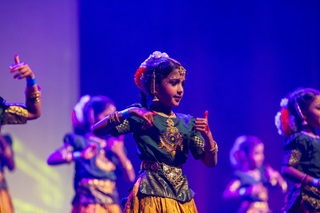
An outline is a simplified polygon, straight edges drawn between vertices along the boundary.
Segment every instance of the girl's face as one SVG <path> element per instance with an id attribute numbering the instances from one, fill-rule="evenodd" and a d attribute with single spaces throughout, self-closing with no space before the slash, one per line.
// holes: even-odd
<path id="1" fill-rule="evenodd" d="M 107 106 L 109 107 L 107 108 L 102 112 L 99 114 L 98 114 L 96 119 L 98 119 L 94 122 L 97 122 L 101 120 L 111 114 L 116 111 L 116 107 L 115 106 L 111 104 L 112 105 Z"/>
<path id="2" fill-rule="evenodd" d="M 168 106 L 178 106 L 182 98 L 184 93 L 185 73 L 181 73 L 180 69 L 174 69 L 168 76 L 162 80 L 160 85 L 155 85 L 157 86 L 156 91 L 157 91 L 156 95 L 160 102 L 165 105 Z"/>
<path id="3" fill-rule="evenodd" d="M 258 168 L 262 166 L 264 161 L 264 144 L 257 144 L 259 145 L 254 146 L 251 150 L 248 157 L 249 165 L 250 168 L 253 169 Z"/>
<path id="4" fill-rule="evenodd" d="M 319 96 L 315 96 L 315 98 L 308 108 L 304 113 L 304 114 L 306 118 L 307 123 L 314 128 L 320 128 L 320 96 L 318 95 Z"/>

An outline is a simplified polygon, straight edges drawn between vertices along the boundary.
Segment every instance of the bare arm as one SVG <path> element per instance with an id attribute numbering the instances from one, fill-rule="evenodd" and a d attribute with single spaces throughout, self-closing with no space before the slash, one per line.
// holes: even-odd
<path id="1" fill-rule="evenodd" d="M 32 86 L 27 86 L 26 89 L 26 104 L 28 112 L 28 120 L 31 120 L 39 118 L 41 114 L 41 109 L 40 94 L 41 94 L 38 86 L 36 85 Z"/>
<path id="2" fill-rule="evenodd" d="M 153 117 L 155 113 L 149 111 L 142 108 L 135 107 L 131 107 L 120 112 L 116 112 L 108 116 L 96 123 L 93 127 L 93 133 L 98 136 L 101 136 L 109 134 L 112 129 L 116 126 L 120 124 L 124 119 L 128 118 L 132 115 L 135 115 L 141 118 L 145 121 L 145 125 L 146 127 L 154 125 L 153 124 Z"/>
<path id="3" fill-rule="evenodd" d="M 48 165 L 57 165 L 61 164 L 70 163 L 75 160 L 81 158 L 86 159 L 90 159 L 96 155 L 98 151 L 97 146 L 97 144 L 93 143 L 89 143 L 84 150 L 74 152 L 72 147 L 68 144 L 65 144 L 61 147 L 55 151 L 48 157 L 47 162 Z"/>
<path id="4" fill-rule="evenodd" d="M 201 159 L 205 166 L 206 165 L 208 167 L 213 168 L 217 165 L 218 159 L 218 146 L 216 142 L 213 139 L 211 133 L 210 134 L 211 136 L 205 139 L 205 144 L 204 148 L 205 152 L 204 157 Z"/>
<path id="5" fill-rule="evenodd" d="M 27 85 L 25 91 L 25 102 L 28 112 L 28 120 L 32 120 L 37 118 L 40 117 L 41 113 L 41 108 L 40 97 L 41 99 L 40 87 L 37 85 L 35 76 L 30 67 L 26 64 L 22 62 L 20 62 L 19 56 L 16 55 L 14 59 L 16 63 L 10 66 L 10 71 L 13 75 L 14 80 L 15 79 L 19 79 L 20 80 L 25 78 L 27 82 Z"/>
<path id="6" fill-rule="evenodd" d="M 241 184 L 239 180 L 232 180 L 227 186 L 223 193 L 223 198 L 227 199 L 240 197 L 240 193 L 239 192 L 240 186 Z"/>
<path id="7" fill-rule="evenodd" d="M 282 166 L 281 172 L 283 176 L 296 183 L 300 183 L 310 185 L 312 185 L 312 180 L 313 182 L 314 177 L 312 177 L 306 174 L 291 166 Z"/>
<path id="8" fill-rule="evenodd" d="M 73 159 L 72 152 L 73 149 L 67 144 L 65 144 L 59 148 L 52 153 L 51 153 L 47 159 L 47 164 L 50 165 L 57 165 L 66 163 L 70 163 Z"/>
<path id="9" fill-rule="evenodd" d="M 228 185 L 223 193 L 223 197 L 226 199 L 237 198 L 239 198 L 247 196 L 255 195 L 259 197 L 263 200 L 263 195 L 260 197 L 262 193 L 264 193 L 266 192 L 266 188 L 264 187 L 262 183 L 252 185 L 245 187 L 241 187 L 241 182 L 238 180 L 232 180 Z"/>
<path id="10" fill-rule="evenodd" d="M 208 167 L 213 168 L 217 165 L 218 159 L 218 146 L 216 142 L 214 140 L 212 136 L 212 134 L 208 124 L 208 111 L 206 111 L 204 115 L 204 118 L 197 118 L 195 124 L 196 130 L 200 131 L 205 141 L 204 147 L 205 153 L 201 160 L 204 164 L 204 165 Z"/>
<path id="11" fill-rule="evenodd" d="M 110 137 L 107 141 L 107 148 L 109 149 L 118 157 L 120 164 L 122 170 L 124 175 L 124 179 L 129 182 L 133 182 L 135 179 L 135 172 L 131 162 L 127 157 L 127 156 L 124 151 L 124 136 L 121 136 L 117 138 L 115 137 Z"/>
<path id="12" fill-rule="evenodd" d="M 118 155 L 119 160 L 121 165 L 124 176 L 124 179 L 129 182 L 133 182 L 134 181 L 136 176 L 135 173 L 134 169 L 131 162 L 127 157 L 125 154 L 120 154 L 122 155 Z"/>
<path id="13" fill-rule="evenodd" d="M 281 187 L 283 193 L 285 193 L 286 192 L 288 187 L 287 184 L 287 183 L 278 171 L 274 170 L 270 165 L 267 165 L 266 168 L 266 175 L 269 181 L 272 186 L 276 186 L 277 185 Z"/>

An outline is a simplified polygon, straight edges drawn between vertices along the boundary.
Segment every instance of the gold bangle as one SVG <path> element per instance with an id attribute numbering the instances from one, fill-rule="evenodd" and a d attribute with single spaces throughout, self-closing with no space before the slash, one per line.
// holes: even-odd
<path id="1" fill-rule="evenodd" d="M 205 149 L 203 150 L 207 153 L 213 153 L 213 154 L 218 152 L 218 145 L 215 141 L 215 144 L 213 148 L 208 150 L 209 149 Z"/>
<path id="2" fill-rule="evenodd" d="M 112 124 L 116 124 L 116 125 L 120 124 L 120 121 L 119 116 L 117 111 L 115 112 L 110 115 L 109 116 L 109 123 Z"/>
<path id="3" fill-rule="evenodd" d="M 29 101 L 35 103 L 39 103 L 41 98 L 41 92 L 34 92 L 26 95 L 27 99 L 27 101 Z"/>

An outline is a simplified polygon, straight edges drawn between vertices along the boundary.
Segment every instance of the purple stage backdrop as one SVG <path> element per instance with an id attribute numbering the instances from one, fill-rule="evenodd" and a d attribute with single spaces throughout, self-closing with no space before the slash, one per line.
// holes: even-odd
<path id="1" fill-rule="evenodd" d="M 205 168 L 201 162 L 193 160 L 192 155 L 184 169 L 189 179 L 191 188 L 196 192 L 195 198 L 200 213 L 235 212 L 236 202 L 222 200 L 222 193 L 232 174 L 229 158 L 229 151 L 235 138 L 241 134 L 255 134 L 266 143 L 266 162 L 278 170 L 281 166 L 283 139 L 278 135 L 274 123 L 274 117 L 279 107 L 281 98 L 296 87 L 313 87 L 319 89 L 320 71 L 320 18 L 318 1 L 201 1 L 171 1 L 167 0 L 157 1 L 84 1 L 80 2 L 81 94 L 102 94 L 110 96 L 120 108 L 139 101 L 139 95 L 133 81 L 133 76 L 140 63 L 155 50 L 164 51 L 184 64 L 187 70 L 187 78 L 184 98 L 176 111 L 203 117 L 204 110 L 209 110 L 209 121 L 215 138 L 219 145 L 219 163 L 215 169 Z M 284 198 L 279 189 L 270 190 L 270 204 L 274 212 L 279 212 Z M 137 169 L 139 164 L 136 156 L 134 143 L 131 137 L 127 136 L 126 144 Z"/>
<path id="2" fill-rule="evenodd" d="M 241 134 L 255 134 L 265 142 L 266 162 L 277 169 L 281 167 L 283 140 L 277 133 L 274 123 L 274 117 L 278 109 L 281 98 L 297 87 L 313 87 L 319 90 L 320 70 L 320 13 L 320 3 L 316 1 L 293 2 L 289 1 L 167 1 L 106 1 L 102 0 L 90 1 L 14 1 L 1 2 L 0 11 L 0 35 L 1 51 L 0 64 L 2 71 L 0 82 L 1 95 L 10 102 L 23 100 L 24 82 L 12 80 L 7 67 L 13 62 L 13 54 L 20 54 L 21 60 L 29 63 L 36 74 L 39 83 L 43 89 L 43 116 L 38 120 L 29 122 L 26 126 L 6 126 L 3 132 L 9 132 L 15 138 L 14 145 L 18 165 L 15 173 L 6 172 L 17 212 L 38 212 L 59 213 L 70 212 L 70 201 L 72 197 L 72 166 L 47 167 L 45 161 L 49 153 L 61 144 L 64 133 L 71 130 L 70 113 L 80 94 L 106 95 L 113 99 L 119 110 L 139 100 L 138 90 L 134 85 L 133 76 L 139 64 L 155 50 L 164 51 L 184 64 L 187 70 L 187 77 L 184 99 L 176 111 L 201 117 L 205 110 L 209 110 L 209 121 L 214 137 L 219 144 L 219 163 L 215 169 L 205 168 L 200 161 L 195 161 L 191 155 L 184 169 L 191 187 L 196 192 L 195 199 L 200 213 L 234 213 L 238 202 L 222 200 L 222 193 L 232 174 L 232 170 L 229 161 L 229 151 L 235 138 Z M 270 206 L 274 212 L 280 212 L 284 196 L 279 189 L 270 190 Z M 139 165 L 132 136 L 128 135 L 125 140 L 129 156 L 138 171 Z M 130 185 L 120 178 L 118 184 L 121 198 L 125 196 Z"/>
<path id="3" fill-rule="evenodd" d="M 61 0 L 53 1 L 23 1 L 13 0 L 11 1 L 1 1 L 0 6 L 0 67 L 1 71 L 0 84 L 1 96 L 9 102 L 24 102 L 24 95 L 25 81 L 14 80 L 9 72 L 8 66 L 14 63 L 13 56 L 19 53 L 21 61 L 28 63 L 36 75 L 38 83 L 42 88 L 43 115 L 37 120 L 31 121 L 26 125 L 16 126 L 4 126 L 3 133 L 10 133 L 14 139 L 14 148 L 17 167 L 15 171 L 11 173 L 6 170 L 6 173 L 16 212 L 21 213 L 67 213 L 71 210 L 70 202 L 73 194 L 72 189 L 72 166 L 50 167 L 46 165 L 46 158 L 53 150 L 62 145 L 65 132 L 71 131 L 71 109 L 78 99 L 79 89 L 79 74 L 78 1 L 65 1 Z"/>

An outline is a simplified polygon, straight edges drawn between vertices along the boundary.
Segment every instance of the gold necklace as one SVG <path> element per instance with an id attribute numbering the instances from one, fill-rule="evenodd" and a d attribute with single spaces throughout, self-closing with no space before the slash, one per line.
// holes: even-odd
<path id="1" fill-rule="evenodd" d="M 167 118 L 166 122 L 167 126 L 166 131 L 162 133 L 162 135 L 160 137 L 160 144 L 158 145 L 159 147 L 160 148 L 170 153 L 171 157 L 174 158 L 176 154 L 177 151 L 182 151 L 183 147 L 182 141 L 183 143 L 183 137 L 178 129 L 174 126 L 174 122 L 172 119 L 172 118 L 176 118 L 176 115 L 172 112 L 168 115 L 164 113 L 160 112 L 155 112 L 159 115 Z"/>
<path id="2" fill-rule="evenodd" d="M 175 116 L 174 112 L 171 111 L 170 115 L 168 115 L 164 113 L 160 112 L 155 112 L 159 115 L 167 118 L 166 123 L 167 123 L 167 127 L 174 127 L 174 123 L 172 119 L 172 118 L 176 118 L 176 114 Z"/>

